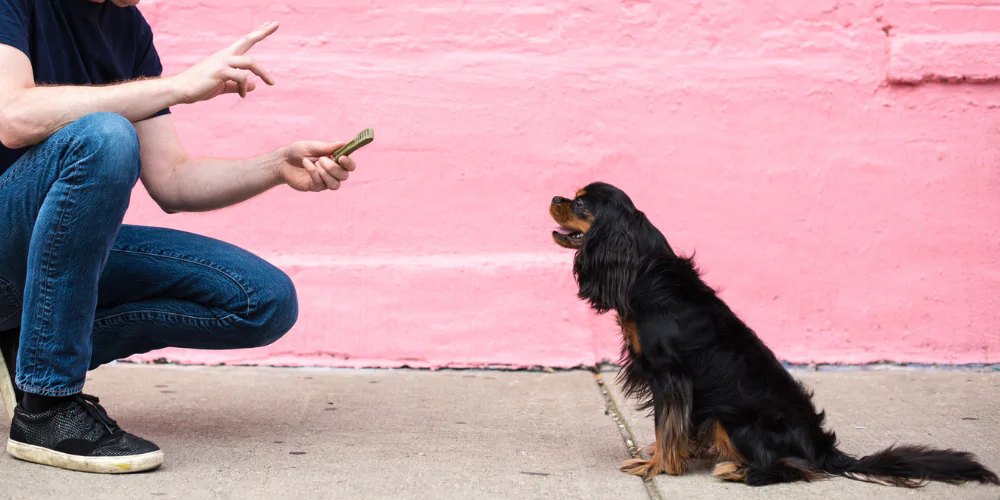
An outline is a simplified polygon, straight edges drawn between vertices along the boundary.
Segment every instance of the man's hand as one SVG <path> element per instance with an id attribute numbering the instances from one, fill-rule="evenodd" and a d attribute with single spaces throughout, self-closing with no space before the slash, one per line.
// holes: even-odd
<path id="1" fill-rule="evenodd" d="M 347 143 L 328 143 L 309 141 L 295 143 L 282 151 L 285 160 L 279 165 L 279 174 L 282 181 L 298 191 L 308 191 L 337 190 L 356 167 L 354 162 L 349 156 L 341 156 L 336 162 L 331 156 L 334 152 Z"/>
<path id="2" fill-rule="evenodd" d="M 269 85 L 275 84 L 270 75 L 246 54 L 254 45 L 278 30 L 278 23 L 267 23 L 179 75 L 165 78 L 145 78 L 109 85 L 49 85 L 35 86 L 30 58 L 23 52 L 7 44 L 0 43 L 0 142 L 10 148 L 22 148 L 40 143 L 68 124 L 86 115 L 98 112 L 109 112 L 119 114 L 134 123 L 144 120 L 162 109 L 183 103 L 190 103 L 210 99 L 224 93 L 238 93 L 244 97 L 256 86 L 250 79 L 254 73 Z M 116 4 L 134 4 L 136 0 L 116 0 Z M 8 15 L 4 11 L 0 17 Z"/>
<path id="3" fill-rule="evenodd" d="M 246 97 L 247 93 L 254 90 L 255 84 L 249 79 L 253 73 L 270 86 L 275 84 L 270 75 L 251 58 L 245 55 L 254 45 L 274 33 L 280 25 L 275 22 L 269 22 L 241 38 L 232 45 L 210 56 L 198 64 L 171 78 L 179 93 L 181 102 L 190 103 L 208 100 L 225 93 L 239 93 L 241 97 Z"/>

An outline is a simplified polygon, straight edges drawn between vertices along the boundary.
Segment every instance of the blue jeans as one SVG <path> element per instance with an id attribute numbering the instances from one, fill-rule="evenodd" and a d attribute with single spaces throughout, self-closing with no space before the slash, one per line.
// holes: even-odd
<path id="1" fill-rule="evenodd" d="M 220 241 L 180 231 L 121 224 L 140 171 L 139 144 L 135 130 L 127 120 L 116 114 L 98 113 L 77 120 L 25 154 L 0 177 L 0 331 L 21 327 L 16 382 L 24 392 L 52 396 L 71 395 L 81 391 L 88 370 L 113 360 L 166 347 L 206 349 L 250 348 L 270 344 L 287 332 L 297 320 L 297 301 L 294 285 L 286 274 L 253 254 Z"/>

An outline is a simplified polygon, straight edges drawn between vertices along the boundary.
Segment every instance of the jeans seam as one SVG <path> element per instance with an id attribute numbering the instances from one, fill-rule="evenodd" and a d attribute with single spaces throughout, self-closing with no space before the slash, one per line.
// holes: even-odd
<path id="1" fill-rule="evenodd" d="M 24 391 L 45 396 L 55 397 L 59 397 L 73 395 L 81 392 L 85 384 L 81 383 L 69 389 L 57 390 L 55 391 L 38 387 L 25 385 L 19 385 L 19 388 Z"/>
<path id="2" fill-rule="evenodd" d="M 234 312 L 222 317 L 197 317 L 174 313 L 170 313 L 161 311 L 147 310 L 137 310 L 135 311 L 131 311 L 119 313 L 95 319 L 95 325 L 103 322 L 107 322 L 116 318 L 136 314 L 149 314 L 200 321 L 215 321 L 222 322 L 236 316 Z"/>
<path id="3" fill-rule="evenodd" d="M 22 159 L 35 151 L 44 145 L 46 147 L 61 148 L 67 144 L 72 138 L 49 138 L 54 144 L 48 144 L 47 141 L 41 145 L 36 146 L 30 149 L 23 155 L 0 176 L 0 190 L 8 184 L 16 179 L 29 170 L 27 167 L 32 162 L 26 161 L 22 163 Z"/>
<path id="4" fill-rule="evenodd" d="M 236 278 L 235 274 L 219 266 L 180 256 L 136 250 L 120 249 L 113 249 L 110 251 L 121 253 L 139 255 L 151 257 L 159 257 L 188 263 L 203 267 L 214 271 L 224 276 L 238 286 L 244 295 L 247 304 L 245 314 L 249 319 L 252 305 L 251 295 L 244 285 Z"/>
<path id="5" fill-rule="evenodd" d="M 51 324 L 52 297 L 54 293 L 51 289 L 51 279 L 53 270 L 51 263 L 54 247 L 61 243 L 68 229 L 63 223 L 68 207 L 74 204 L 74 195 L 77 190 L 69 189 L 64 197 L 59 200 L 59 217 L 56 224 L 55 232 L 51 240 L 47 242 L 43 254 L 43 264 L 44 276 L 41 283 L 42 291 L 40 301 L 40 307 L 44 313 L 42 318 L 38 318 L 38 329 L 48 330 Z M 25 372 L 34 371 L 36 363 L 36 356 L 32 349 L 28 349 L 25 364 Z"/>
<path id="6" fill-rule="evenodd" d="M 23 307 L 23 303 L 22 302 L 22 306 L 18 308 L 16 308 L 9 314 L 0 318 L 0 323 L 6 321 L 12 317 L 14 317 L 17 313 L 22 311 Z"/>
<path id="7" fill-rule="evenodd" d="M 16 287 L 8 280 L 0 276 L 0 283 L 4 283 L 9 287 L 10 291 L 23 306 L 23 297 L 17 293 Z"/>
<path id="8" fill-rule="evenodd" d="M 42 301 L 42 306 L 45 311 L 45 320 L 40 322 L 47 328 L 50 323 L 51 312 L 52 308 L 51 303 L 51 298 L 54 294 L 51 288 L 51 278 L 53 270 L 51 264 L 53 248 L 61 243 L 68 232 L 68 228 L 63 223 L 64 219 L 69 207 L 75 204 L 75 198 L 76 190 L 69 189 L 66 196 L 59 201 L 59 217 L 56 226 L 56 231 L 50 242 L 47 242 L 44 252 L 43 257 L 44 266 L 43 295 L 46 299 Z M 58 171 L 58 177 L 61 177 L 65 170 Z M 74 158 L 70 164 L 75 163 L 78 159 Z M 66 143 L 72 142 L 67 139 Z"/>
<path id="9" fill-rule="evenodd" d="M 19 313 L 23 308 L 23 298 L 17 292 L 16 288 L 7 280 L 0 275 L 0 290 L 5 290 L 4 285 L 9 292 L 17 301 L 17 307 L 9 314 L 0 318 L 0 322 L 5 321 Z"/>

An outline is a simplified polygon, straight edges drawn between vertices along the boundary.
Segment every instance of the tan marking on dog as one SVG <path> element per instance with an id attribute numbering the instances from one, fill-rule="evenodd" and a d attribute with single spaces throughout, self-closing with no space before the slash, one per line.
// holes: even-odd
<path id="1" fill-rule="evenodd" d="M 628 345 L 631 351 L 637 354 L 641 354 L 641 348 L 640 348 L 638 332 L 636 322 L 629 320 L 623 321 L 620 316 L 616 319 L 622 331 L 623 338 Z"/>
<path id="2" fill-rule="evenodd" d="M 746 461 L 742 456 L 735 448 L 726 430 L 718 421 L 714 421 L 711 425 L 708 437 L 708 445 L 709 453 L 720 460 L 738 463 L 745 463 Z"/>
<path id="3" fill-rule="evenodd" d="M 588 213 L 590 219 L 581 219 L 574 213 L 568 203 L 564 202 L 563 203 L 553 204 L 550 205 L 550 214 L 555 221 L 562 227 L 574 231 L 587 232 L 591 226 L 594 217 Z"/>
<path id="4" fill-rule="evenodd" d="M 619 466 L 622 471 L 648 480 L 659 474 L 680 475 L 686 471 L 691 446 L 687 420 L 687 410 L 683 408 L 676 408 L 670 407 L 655 429 L 656 441 L 653 447 L 650 459 L 631 459 Z"/>
<path id="5" fill-rule="evenodd" d="M 739 482 L 744 482 L 749 468 L 747 468 L 738 463 L 726 461 L 727 462 L 721 462 L 715 465 L 711 473 L 712 476 L 726 481 Z"/>

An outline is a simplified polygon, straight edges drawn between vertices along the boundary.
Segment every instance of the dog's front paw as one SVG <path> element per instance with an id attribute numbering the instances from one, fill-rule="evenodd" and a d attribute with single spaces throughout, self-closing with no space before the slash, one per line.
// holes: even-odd
<path id="1" fill-rule="evenodd" d="M 680 475 L 684 473 L 686 468 L 685 464 L 681 461 L 672 467 L 653 456 L 650 460 L 636 458 L 625 461 L 619 468 L 620 471 L 633 475 L 641 477 L 647 480 L 664 473 L 671 475 Z"/>

